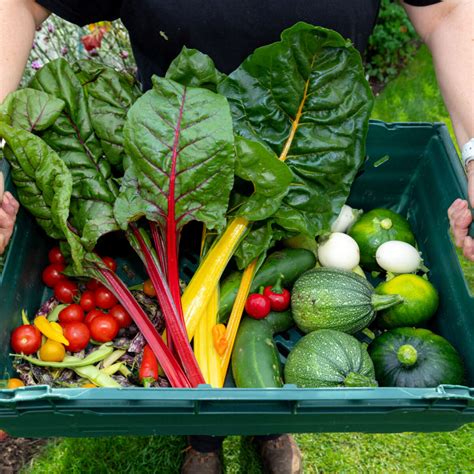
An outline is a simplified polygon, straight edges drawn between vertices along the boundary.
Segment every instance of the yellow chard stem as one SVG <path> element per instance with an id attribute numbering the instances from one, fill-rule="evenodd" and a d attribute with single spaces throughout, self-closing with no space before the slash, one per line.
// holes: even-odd
<path id="1" fill-rule="evenodd" d="M 226 349 L 222 357 L 221 369 L 222 375 L 222 385 L 226 375 L 235 339 L 240 322 L 248 295 L 250 291 L 251 284 L 256 271 L 257 263 L 257 258 L 244 270 L 242 278 L 230 316 L 226 332 L 226 337 L 228 344 Z"/>
<path id="2" fill-rule="evenodd" d="M 249 224 L 247 219 L 240 217 L 235 217 L 228 225 L 224 233 L 213 246 L 207 254 L 182 295 L 182 305 L 188 337 L 189 341 L 193 338 L 198 324 L 202 317 L 205 313 L 211 297 L 229 260 L 230 260 L 242 237 L 248 228 Z"/>
<path id="3" fill-rule="evenodd" d="M 213 387 L 218 388 L 222 387 L 222 382 L 224 378 L 221 373 L 221 358 L 217 352 L 216 348 L 214 346 L 212 335 L 212 328 L 216 325 L 219 305 L 219 289 L 217 285 L 208 304 L 206 316 L 203 320 L 205 321 L 207 334 L 209 339 L 207 346 L 208 354 L 209 384 Z"/>
<path id="4" fill-rule="evenodd" d="M 207 323 L 206 318 L 202 318 L 197 325 L 194 337 L 194 353 L 199 366 L 206 383 L 210 384 L 209 377 L 208 345 L 212 343 L 207 336 L 206 332 L 207 330 Z"/>

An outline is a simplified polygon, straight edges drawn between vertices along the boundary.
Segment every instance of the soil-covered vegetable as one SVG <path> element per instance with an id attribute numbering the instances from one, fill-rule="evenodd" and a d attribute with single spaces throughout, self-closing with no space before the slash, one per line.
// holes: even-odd
<path id="1" fill-rule="evenodd" d="M 326 329 L 312 332 L 299 340 L 288 356 L 284 371 L 285 382 L 295 384 L 299 387 L 305 388 L 318 387 L 364 387 L 377 386 L 373 364 L 364 346 L 352 336 L 338 331 Z"/>

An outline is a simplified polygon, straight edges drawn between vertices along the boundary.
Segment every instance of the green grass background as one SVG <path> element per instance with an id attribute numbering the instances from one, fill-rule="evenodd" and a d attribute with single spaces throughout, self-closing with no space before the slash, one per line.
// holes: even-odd
<path id="1" fill-rule="evenodd" d="M 295 436 L 303 452 L 305 473 L 474 473 L 474 425 L 467 425 L 455 432 L 419 434 L 414 433 L 392 434 L 369 434 L 355 433 L 333 434 L 303 434 Z M 158 472 L 163 474 L 179 472 L 186 445 L 185 437 L 167 436 L 153 437 L 121 437 L 90 439 L 67 439 L 54 441 L 24 471 L 31 474 L 48 473 L 144 473 Z M 373 117 L 387 121 L 446 121 L 452 133 L 450 121 L 438 90 L 429 53 L 426 49 L 422 48 L 407 69 L 381 93 L 376 102 Z M 262 472 L 259 460 L 250 439 L 235 436 L 225 439 L 223 457 L 225 473 L 257 474 Z M 474 283 L 474 269 L 472 263 L 462 262 L 470 279 Z"/>

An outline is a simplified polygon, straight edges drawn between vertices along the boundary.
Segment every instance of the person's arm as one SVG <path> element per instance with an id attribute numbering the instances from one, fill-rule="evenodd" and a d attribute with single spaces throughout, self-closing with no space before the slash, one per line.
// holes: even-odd
<path id="1" fill-rule="evenodd" d="M 445 0 L 439 3 L 423 7 L 419 7 L 403 4 L 418 33 L 430 49 L 433 58 L 439 85 L 453 124 L 458 144 L 461 149 L 470 138 L 474 138 L 474 2 L 470 0 Z M 448 213 L 456 244 L 463 249 L 464 255 L 469 259 L 474 261 L 474 240 L 467 236 L 468 228 L 472 221 L 472 216 L 468 208 L 467 202 L 458 199 L 451 206 Z M 470 162 L 468 169 L 468 191 L 470 203 L 474 208 L 474 162 Z"/>
<path id="2" fill-rule="evenodd" d="M 34 0 L 0 0 L 0 104 L 7 95 L 18 87 L 32 46 L 36 27 L 38 26 L 48 17 L 49 13 L 46 9 L 37 4 Z"/>
<path id="3" fill-rule="evenodd" d="M 36 27 L 40 25 L 49 15 L 48 11 L 31 0 L 0 0 L 0 103 L 2 103 L 5 97 L 17 88 L 20 82 L 32 45 Z M 0 195 L 0 254 L 3 253 L 12 235 L 19 204 L 9 192 Z M 0 172 L 0 180 L 4 179 Z M 0 186 L 3 191 L 3 181 Z"/>

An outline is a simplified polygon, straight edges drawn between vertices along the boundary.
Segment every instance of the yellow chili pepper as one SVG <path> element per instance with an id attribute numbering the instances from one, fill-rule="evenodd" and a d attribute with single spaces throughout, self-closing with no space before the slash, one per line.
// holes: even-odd
<path id="1" fill-rule="evenodd" d="M 42 334 L 46 336 L 47 338 L 52 340 L 63 344 L 69 347 L 69 341 L 63 336 L 62 332 L 62 328 L 56 323 L 52 323 L 44 316 L 39 316 L 34 319 L 34 324 Z M 56 327 L 59 326 L 60 330 Z"/>

